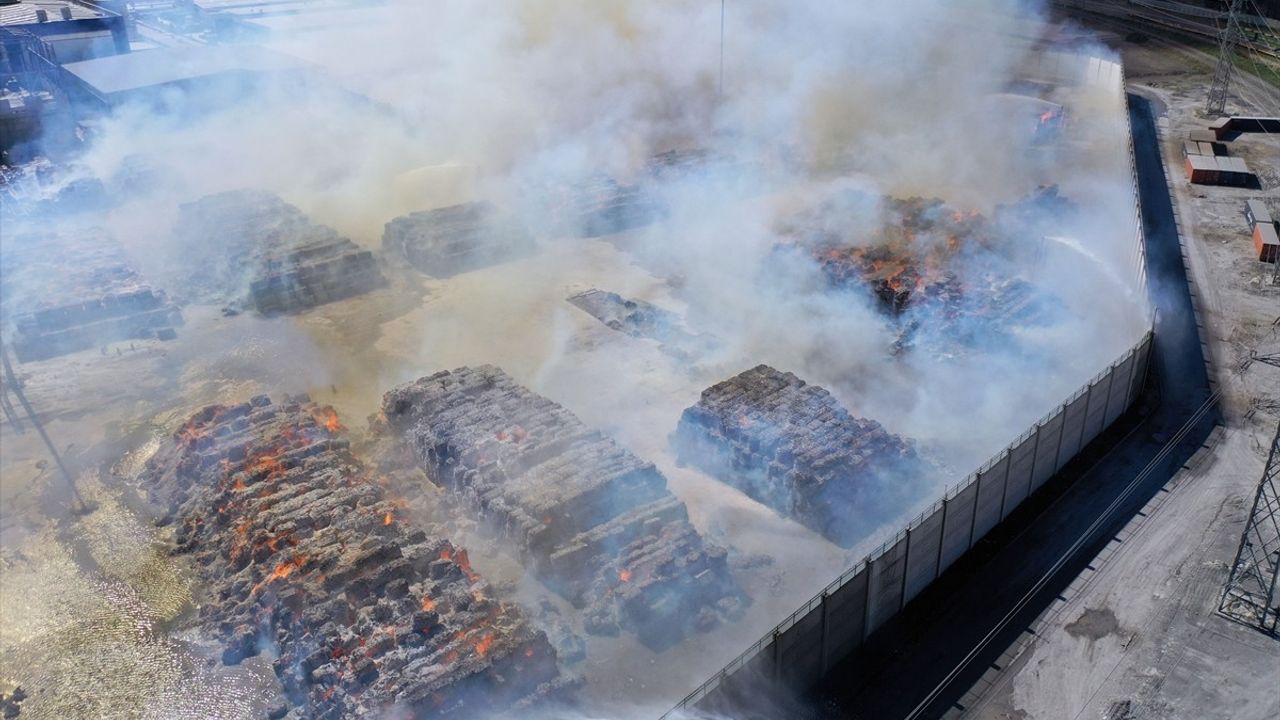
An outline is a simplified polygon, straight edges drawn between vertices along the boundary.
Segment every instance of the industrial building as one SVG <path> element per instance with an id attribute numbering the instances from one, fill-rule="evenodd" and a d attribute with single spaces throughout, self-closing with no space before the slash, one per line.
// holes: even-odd
<path id="1" fill-rule="evenodd" d="M 132 103 L 176 109 L 186 106 L 216 108 L 236 101 L 264 83 L 276 83 L 285 87 L 305 80 L 309 64 L 287 55 L 259 47 L 203 46 L 184 46 L 154 49 L 63 64 L 68 91 L 87 112 L 102 113 Z"/>
<path id="2" fill-rule="evenodd" d="M 75 0 L 0 0 L 0 27 L 28 32 L 38 37 L 51 48 L 53 60 L 60 63 L 76 62 L 93 58 L 130 52 L 130 45 L 124 16 L 108 7 L 120 7 L 123 3 L 92 3 Z"/>

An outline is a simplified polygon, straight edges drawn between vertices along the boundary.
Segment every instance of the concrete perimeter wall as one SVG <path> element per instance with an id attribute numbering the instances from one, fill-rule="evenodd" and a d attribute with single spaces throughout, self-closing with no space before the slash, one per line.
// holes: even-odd
<path id="1" fill-rule="evenodd" d="M 1152 343 L 1152 332 L 1148 329 L 1132 347 L 965 480 L 947 492 L 894 537 L 844 573 L 663 716 L 664 720 L 684 708 L 719 705 L 736 697 L 745 697 L 762 682 L 780 681 L 801 689 L 816 683 L 837 662 L 859 647 L 868 636 L 890 619 L 1130 407 L 1144 385 Z M 1091 56 L 1048 52 L 1029 71 L 1056 81 L 1101 86 L 1114 93 L 1117 117 L 1128 140 L 1134 193 L 1134 269 L 1145 298 L 1145 250 L 1132 161 L 1132 141 L 1125 101 L 1123 70 L 1118 62 Z"/>

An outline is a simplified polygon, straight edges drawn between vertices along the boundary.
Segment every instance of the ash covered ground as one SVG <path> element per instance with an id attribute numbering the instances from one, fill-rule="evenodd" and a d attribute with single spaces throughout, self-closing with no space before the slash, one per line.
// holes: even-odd
<path id="1" fill-rule="evenodd" d="M 472 676 L 462 664 L 496 648 L 554 658 L 505 699 L 540 698 L 534 706 L 613 717 L 655 717 L 735 655 L 1120 353 L 1147 327 L 1135 275 L 1122 109 L 1109 92 L 1043 84 L 1031 95 L 1069 110 L 1047 141 L 1038 113 L 982 114 L 984 96 L 1008 92 L 1030 44 L 944 43 L 954 18 L 930 2 L 902 11 L 943 17 L 899 47 L 903 68 L 872 67 L 820 43 L 812 57 L 866 78 L 853 90 L 803 63 L 802 82 L 747 72 L 780 51 L 777 37 L 727 61 L 725 99 L 716 101 L 714 56 L 695 53 L 677 68 L 663 57 L 718 21 L 700 7 L 613 3 L 582 16 L 559 4 L 510 3 L 484 23 L 446 2 L 430 32 L 457 31 L 423 58 L 395 23 L 372 22 L 346 37 L 389 52 L 322 71 L 385 105 L 361 110 L 285 88 L 183 126 L 127 110 L 107 122 L 80 159 L 84 174 L 110 179 L 140 165 L 175 180 L 143 192 L 117 194 L 109 209 L 59 215 L 54 232 L 106 226 L 148 282 L 184 302 L 177 339 L 102 340 L 100 347 L 16 366 L 23 387 L 94 509 L 81 515 L 34 432 L 4 423 L 3 563 L 32 590 L 4 589 L 0 679 L 24 687 L 23 716 L 250 717 L 337 702 L 371 713 L 406 690 L 396 671 L 438 664 L 446 687 Z M 241 409 L 256 396 L 304 393 L 336 412 L 350 446 L 331 472 L 249 473 L 266 484 L 378 475 L 344 533 L 385 539 L 408 559 L 404 577 L 377 578 L 333 609 L 334 626 L 254 606 L 278 570 L 302 600 L 348 592 L 269 544 L 279 520 L 257 510 L 210 533 L 178 532 L 187 518 L 219 515 L 217 493 L 237 494 L 236 468 L 156 479 L 165 463 L 186 463 L 182 427 L 209 405 Z M 833 440 L 871 432 L 876 445 L 921 462 L 874 478 L 842 469 L 831 482 L 863 484 L 894 501 L 831 529 L 680 455 L 671 436 L 706 391 L 761 364 L 827 392 L 814 421 L 839 418 Z M 511 620 L 483 654 L 465 607 L 439 636 L 405 599 L 453 571 L 413 565 L 445 542 L 468 553 L 450 596 L 479 592 Z M 395 398 L 442 372 L 478 373 L 507 389 L 465 418 L 463 396 L 397 419 Z M 822 24 L 814 11 L 771 4 L 758 16 L 730 18 L 730 36 L 777 27 L 789 37 Z M 964 62 L 947 94 L 923 86 L 899 96 L 899 84 L 922 72 L 921 41 Z M 350 261 L 361 282 L 306 291 L 280 263 L 304 265 Z M 202 198 L 249 189 L 267 217 L 242 212 L 236 222 L 195 218 Z M 912 270 L 831 273 L 831 250 L 843 257 L 886 258 Z M 244 294 L 262 275 L 288 299 L 259 313 Z M 283 118 L 299 106 L 334 109 L 329 122 L 305 129 Z M 320 60 L 325 34 L 277 40 L 278 47 Z M 857 111 L 890 93 L 901 103 L 893 119 Z M 266 534 L 250 553 L 234 543 L 241 522 Z M 401 89 L 414 83 L 446 100 L 426 109 Z M 560 68 L 594 64 L 600 74 L 565 83 Z M 1035 35 L 1038 20 L 1025 16 L 998 29 Z M 519 93 L 495 80 L 486 73 L 514 66 Z M 350 652 L 373 641 L 376 676 Z M 414 632 L 456 643 L 401 647 Z M 308 667 L 321 644 L 346 659 Z M 440 704 L 477 713 L 461 691 Z M 807 434 L 762 412 L 783 437 Z M 863 19 L 850 10 L 835 23 L 848 31 Z M 588 572 L 565 581 L 562 558 Z M 52 220 L 35 212 L 6 218 L 14 223 Z M 974 149 L 999 162 L 974 170 Z M 909 274 L 917 298 L 896 295 Z M 420 230 L 438 217 L 460 227 Z M 745 112 L 766 97 L 773 113 Z"/>

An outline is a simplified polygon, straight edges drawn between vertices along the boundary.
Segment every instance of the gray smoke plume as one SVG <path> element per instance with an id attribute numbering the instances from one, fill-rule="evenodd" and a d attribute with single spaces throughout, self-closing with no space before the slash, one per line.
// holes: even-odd
<path id="1" fill-rule="evenodd" d="M 82 161 L 86 174 L 108 179 L 142 166 L 163 180 L 117 196 L 117 205 L 95 220 L 114 231 L 146 276 L 162 288 L 187 276 L 190 250 L 174 232 L 180 203 L 243 187 L 270 191 L 364 247 L 378 250 L 385 223 L 406 213 L 476 200 L 493 202 L 538 237 L 539 254 L 445 280 L 402 279 L 416 300 L 387 309 L 358 348 L 329 345 L 321 318 L 240 319 L 251 353 L 220 345 L 192 357 L 190 375 L 206 374 L 205 395 L 219 397 L 221 380 L 292 384 L 287 391 L 343 386 L 336 403 L 350 420 L 376 412 L 382 391 L 441 369 L 492 363 L 659 466 L 701 532 L 743 554 L 773 556 L 775 567 L 751 574 L 752 606 L 743 620 L 659 656 L 628 640 L 590 642 L 585 695 L 589 713 L 603 717 L 651 717 L 721 666 L 923 505 L 994 453 L 1130 346 L 1148 326 L 1148 312 L 1134 260 L 1134 211 L 1122 106 L 1110 88 L 1054 85 L 1031 68 L 1047 24 L 1036 3 L 1007 0 L 829 3 L 765 0 L 726 3 L 721 54 L 721 4 L 710 0 L 491 0 L 396 1 L 347 13 L 329 27 L 271 37 L 265 44 L 313 63 L 307 82 L 265 80 L 247 89 L 122 108 L 102 121 Z M 702 389 L 762 362 L 829 389 L 851 412 L 912 440 L 945 470 L 912 481 L 912 497 L 853 549 L 841 549 L 707 477 L 675 465 L 666 439 Z M 836 236 L 844 247 L 868 246 L 901 219 L 900 199 L 939 198 L 943 215 L 978 213 L 998 229 L 999 240 L 960 255 L 952 269 L 967 283 L 1016 277 L 1047 310 L 1041 320 L 1009 328 L 927 304 L 895 319 L 866 291 L 831 283 L 813 254 L 781 252 L 801 239 Z M 681 313 L 690 330 L 716 338 L 714 349 L 678 359 L 615 334 L 564 300 L 594 286 Z M 661 209 L 661 219 L 605 238 L 570 237 L 552 201 L 604 179 L 638 187 Z M 672 150 L 703 153 L 683 171 L 655 172 L 651 159 Z M 1066 106 L 1065 129 L 1046 141 L 1036 116 Z M 1051 184 L 1065 202 L 1016 205 Z M 924 233 L 912 240 L 925 249 L 946 245 L 947 236 Z M 913 344 L 895 347 L 908 320 L 917 328 Z M 220 338 L 233 347 L 241 337 L 230 323 Z M 521 578 L 519 591 L 537 595 L 537 580 Z"/>

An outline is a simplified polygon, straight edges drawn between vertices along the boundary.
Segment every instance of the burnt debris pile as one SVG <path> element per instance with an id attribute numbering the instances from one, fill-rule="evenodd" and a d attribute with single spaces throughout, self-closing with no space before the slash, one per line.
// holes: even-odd
<path id="1" fill-rule="evenodd" d="M 553 194 L 552 211 L 558 230 L 577 237 L 597 237 L 619 233 L 653 224 L 664 218 L 667 211 L 650 192 L 639 184 L 621 183 L 607 176 L 599 175 Z"/>
<path id="2" fill-rule="evenodd" d="M 312 223 L 299 209 L 267 191 L 237 190 L 206 196 L 194 202 L 182 205 L 174 235 L 183 255 L 193 299 L 241 305 L 263 314 L 291 313 L 369 292 L 386 284 L 373 255 L 327 226 Z"/>
<path id="3" fill-rule="evenodd" d="M 491 203 L 478 202 L 413 213 L 396 218 L 385 225 L 383 240 L 384 252 L 403 258 L 411 267 L 424 274 L 441 278 L 503 262 L 531 254 L 535 248 L 533 238 L 514 219 L 503 216 Z"/>
<path id="4" fill-rule="evenodd" d="M 141 480 L 152 501 L 169 510 L 178 551 L 190 554 L 209 595 L 199 612 L 199 624 L 222 642 L 224 663 L 236 664 L 245 658 L 267 652 L 297 717 L 378 717 L 394 706 L 419 717 L 483 716 L 526 703 L 564 687 L 555 653 L 542 632 L 535 630 L 515 607 L 491 599 L 488 586 L 471 568 L 464 550 L 412 526 L 401 516 L 404 505 L 373 479 L 349 450 L 349 441 L 333 410 L 298 396 L 276 405 L 262 395 L 237 406 L 209 406 L 188 420 L 147 464 Z"/>
<path id="5" fill-rule="evenodd" d="M 706 194 L 707 188 L 714 188 L 713 196 L 719 198 L 743 195 L 747 190 L 748 178 L 757 175 L 760 168 L 747 166 L 741 161 L 715 152 L 699 149 L 671 150 L 652 156 L 637 170 L 621 178 L 598 172 L 576 180 L 541 180 L 529 188 L 534 204 L 542 206 L 548 213 L 553 233 L 581 237 L 596 237 L 625 232 L 664 221 L 671 215 L 674 206 L 698 193 L 700 200 L 711 200 Z"/>
<path id="6" fill-rule="evenodd" d="M 389 426 L 409 447 L 430 480 L 460 496 L 542 579 L 584 611 L 586 630 L 599 634 L 613 634 L 624 628 L 636 631 L 645 643 L 663 647 L 696 630 L 708 629 L 724 617 L 736 617 L 744 600 L 728 571 L 725 550 L 704 541 L 688 521 L 686 506 L 669 492 L 664 475 L 600 432 L 589 428 L 565 408 L 521 386 L 496 367 L 482 366 L 438 373 L 392 390 L 384 397 L 383 413 Z"/>
<path id="7" fill-rule="evenodd" d="M 763 364 L 704 390 L 698 403 L 684 411 L 673 439 L 678 461 L 698 468 L 786 516 L 790 517 L 844 546 L 860 541 L 866 529 L 883 523 L 884 513 L 896 510 L 911 496 L 910 487 L 931 469 L 918 455 L 910 442 L 888 432 L 875 421 L 852 416 L 827 390 Z"/>
<path id="8" fill-rule="evenodd" d="M 5 239 L 0 245 L 0 302 L 3 306 L 5 323 L 12 330 L 12 347 L 19 361 L 46 359 L 118 341 L 155 338 L 170 339 L 175 336 L 174 326 L 182 324 L 181 314 L 163 292 L 152 287 L 132 268 L 114 237 L 102 229 L 89 229 L 56 233 L 38 233 Z"/>
<path id="9" fill-rule="evenodd" d="M 883 224 L 861 237 L 846 236 L 847 224 L 839 221 L 845 203 L 870 204 L 867 200 L 840 198 L 790 218 L 778 229 L 788 239 L 779 251 L 797 250 L 814 261 L 831 286 L 867 293 L 886 317 L 899 326 L 897 350 L 923 343 L 940 354 L 951 354 L 991 337 L 991 333 L 1004 333 L 1050 322 L 1054 301 L 1021 277 L 1005 256 L 1032 253 L 1046 230 L 1044 209 L 1060 210 L 1062 203 L 1051 187 L 1010 208 L 999 208 L 995 222 L 976 211 L 953 210 L 936 198 L 883 199 Z"/>
<path id="10" fill-rule="evenodd" d="M 687 360 L 707 353 L 719 347 L 719 342 L 713 337 L 704 333 L 694 333 L 686 329 L 680 315 L 643 301 L 627 299 L 618 294 L 593 288 L 569 297 L 567 301 L 590 315 L 612 329 L 634 337 L 657 341 L 664 352 L 677 358 Z"/>

